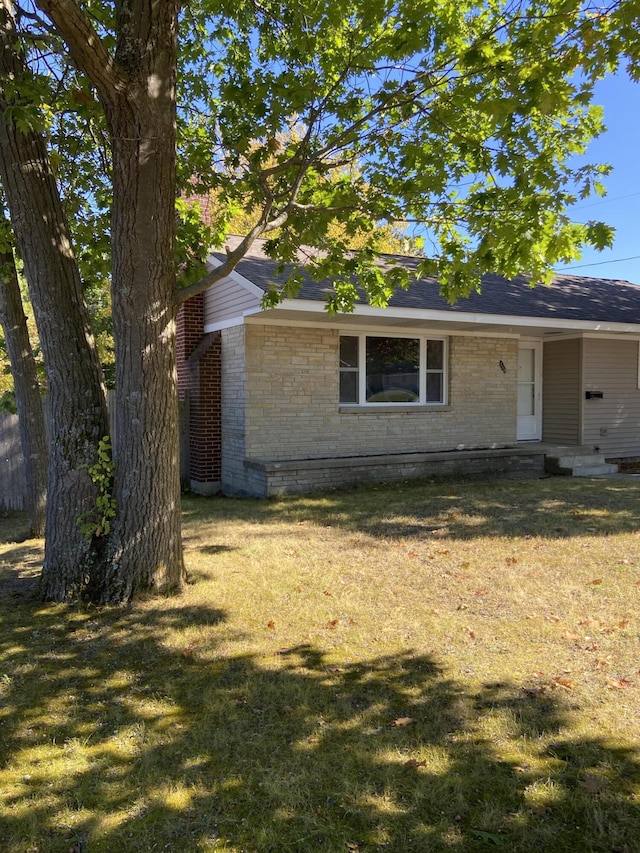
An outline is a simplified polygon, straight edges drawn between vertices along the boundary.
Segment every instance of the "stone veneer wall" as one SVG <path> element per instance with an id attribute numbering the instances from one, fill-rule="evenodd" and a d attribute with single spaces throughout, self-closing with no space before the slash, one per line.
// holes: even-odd
<path id="1" fill-rule="evenodd" d="M 447 406 L 374 410 L 359 410 L 338 405 L 338 329 L 300 328 L 255 324 L 223 330 L 223 488 L 230 493 L 268 494 L 264 465 L 245 465 L 245 459 L 258 462 L 452 450 L 503 447 L 516 443 L 516 391 L 517 339 L 451 336 L 449 344 L 449 401 Z"/>
<path id="2" fill-rule="evenodd" d="M 346 487 L 371 482 L 386 482 L 416 478 L 462 476 L 466 478 L 494 476 L 519 479 L 541 477 L 544 473 L 545 455 L 541 449 L 524 445 L 505 449 L 468 450 L 333 458 L 332 460 L 294 460 L 270 462 L 248 461 L 247 466 L 252 475 L 261 474 L 261 480 L 254 476 L 253 487 L 262 489 L 255 495 L 264 497 Z"/>

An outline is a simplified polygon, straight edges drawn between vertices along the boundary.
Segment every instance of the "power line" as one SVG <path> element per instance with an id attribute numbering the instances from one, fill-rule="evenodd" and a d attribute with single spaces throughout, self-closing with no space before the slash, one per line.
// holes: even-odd
<path id="1" fill-rule="evenodd" d="M 575 266 L 565 267 L 564 270 L 571 270 L 578 269 L 595 266 L 605 265 L 622 262 L 633 260 L 640 259 L 640 255 L 630 257 L 592 263 L 583 264 Z"/>
<path id="2" fill-rule="evenodd" d="M 624 195 L 608 198 L 604 198 L 599 201 L 593 202 L 586 204 L 581 204 L 573 205 L 570 209 L 574 210 L 583 209 L 607 203 L 625 199 L 637 196 L 640 196 L 640 191 Z"/>

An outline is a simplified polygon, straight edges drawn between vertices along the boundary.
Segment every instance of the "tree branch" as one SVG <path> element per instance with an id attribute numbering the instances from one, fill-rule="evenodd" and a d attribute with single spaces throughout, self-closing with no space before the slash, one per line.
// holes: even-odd
<path id="1" fill-rule="evenodd" d="M 124 72 L 109 52 L 87 16 L 74 0 L 36 0 L 37 6 L 45 13 L 67 45 L 71 56 L 80 69 L 85 73 L 97 90 L 101 101 L 111 103 L 117 95 L 125 89 L 128 81 Z"/>
<path id="2" fill-rule="evenodd" d="M 185 288 L 177 290 L 174 297 L 174 303 L 177 308 L 190 298 L 201 293 L 218 281 L 227 276 L 234 270 L 238 263 L 247 253 L 255 241 L 264 234 L 268 233 L 285 224 L 288 217 L 288 211 L 284 211 L 272 220 L 267 222 L 261 221 L 254 226 L 233 251 L 226 249 L 226 260 L 219 266 L 212 270 L 199 280 Z"/>

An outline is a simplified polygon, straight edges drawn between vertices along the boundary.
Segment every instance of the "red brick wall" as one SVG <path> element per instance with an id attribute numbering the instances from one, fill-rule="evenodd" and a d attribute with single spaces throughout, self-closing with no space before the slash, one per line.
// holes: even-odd
<path id="1" fill-rule="evenodd" d="M 194 379 L 187 363 L 203 336 L 204 314 L 204 294 L 200 294 L 186 301 L 180 309 L 177 319 L 176 344 L 179 399 L 184 401 L 185 391 L 195 391 Z"/>
<path id="2" fill-rule="evenodd" d="M 190 463 L 189 470 L 191 488 L 195 491 L 206 493 L 214 492 L 221 481 L 221 337 L 219 332 L 203 335 L 204 295 L 202 294 L 187 301 L 180 310 L 177 321 L 177 362 L 179 397 L 183 401 L 188 391 L 189 399 Z"/>
<path id="3" fill-rule="evenodd" d="M 190 203 L 199 203 L 201 214 L 200 219 L 207 225 L 211 225 L 211 196 L 209 195 L 189 194 L 183 193 L 183 197 Z"/>

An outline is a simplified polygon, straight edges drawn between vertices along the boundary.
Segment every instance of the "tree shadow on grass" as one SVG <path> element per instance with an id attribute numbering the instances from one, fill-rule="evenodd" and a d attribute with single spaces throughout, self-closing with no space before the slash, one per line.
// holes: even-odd
<path id="1" fill-rule="evenodd" d="M 37 543 L 32 546 L 28 545 L 11 545 L 0 554 L 0 596 L 11 596 L 15 598 L 26 599 L 33 598 L 37 595 L 39 578 L 42 565 L 42 550 Z"/>
<path id="2" fill-rule="evenodd" d="M 380 537 L 422 536 L 456 540 L 472 540 L 479 537 L 503 537 L 542 536 L 552 539 L 589 535 L 609 535 L 640 530 L 640 483 L 626 480 L 580 480 L 564 477 L 555 477 L 544 480 L 510 481 L 417 481 L 388 484 L 283 499 L 269 506 L 273 519 L 318 520 L 319 516 L 328 525 L 355 530 Z"/>
<path id="3" fill-rule="evenodd" d="M 134 611 L 99 611 L 21 603 L 5 611 L 0 647 L 1 835 L 6 853 L 68 853 L 77 838 L 85 839 L 87 853 L 173 851 L 397 851 L 481 851 L 500 848 L 510 851 L 635 851 L 640 833 L 640 816 L 635 798 L 640 784 L 640 756 L 636 750 L 571 736 L 571 708 L 561 696 L 525 690 L 512 683 L 486 684 L 473 693 L 445 674 L 436 659 L 406 652 L 335 666 L 320 648 L 304 644 L 267 657 L 228 653 L 232 640 L 221 611 L 171 602 Z"/>
<path id="4" fill-rule="evenodd" d="M 15 511 L 0 511 L 0 544 L 17 542 L 21 542 L 29 538 L 29 522 L 26 513 Z"/>

